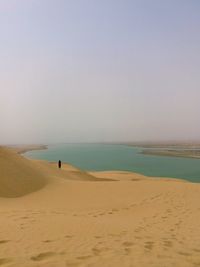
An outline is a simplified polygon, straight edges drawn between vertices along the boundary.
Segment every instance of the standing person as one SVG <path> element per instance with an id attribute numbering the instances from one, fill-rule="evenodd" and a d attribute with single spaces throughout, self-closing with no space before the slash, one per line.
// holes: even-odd
<path id="1" fill-rule="evenodd" d="M 58 167 L 60 170 L 61 166 L 61 160 L 59 160 L 58 163 Z"/>

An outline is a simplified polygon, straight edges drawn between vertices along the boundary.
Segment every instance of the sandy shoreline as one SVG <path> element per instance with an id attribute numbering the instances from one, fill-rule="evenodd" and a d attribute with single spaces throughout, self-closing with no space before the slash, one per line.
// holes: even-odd
<path id="1" fill-rule="evenodd" d="M 40 144 L 42 145 L 14 145 L 9 147 L 12 148 L 18 153 L 21 154 L 23 154 L 29 151 L 39 150 L 43 150 L 48 149 L 48 145 L 44 145 Z"/>
<path id="2" fill-rule="evenodd" d="M 140 267 L 147 266 L 158 267 L 163 266 L 172 267 L 182 267 L 199 266 L 200 262 L 200 229 L 199 225 L 200 219 L 200 184 L 192 183 L 174 179 L 167 179 L 151 178 L 138 174 L 126 172 L 92 172 L 88 173 L 68 164 L 64 164 L 62 170 L 57 170 L 57 164 L 44 161 L 26 159 L 11 149 L 0 147 L 0 210 L 1 214 L 0 227 L 0 266 L 26 267 L 31 266 L 61 267 L 72 266 L 122 267 L 136 266 Z"/>

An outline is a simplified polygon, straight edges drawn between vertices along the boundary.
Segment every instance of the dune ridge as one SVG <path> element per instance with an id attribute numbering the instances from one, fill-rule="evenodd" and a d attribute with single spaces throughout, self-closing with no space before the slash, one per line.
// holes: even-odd
<path id="1" fill-rule="evenodd" d="M 44 174 L 34 163 L 23 157 L 19 155 L 11 149 L 3 147 L 0 147 L 0 197 L 19 197 L 38 190 L 45 186 L 47 182 L 47 178 Z"/>
<path id="2" fill-rule="evenodd" d="M 78 169 L 68 164 L 64 164 L 61 170 L 57 169 L 57 163 L 50 163 L 46 161 L 34 160 L 30 160 L 19 154 L 25 150 L 13 149 L 4 147 L 0 147 L 0 197 L 7 197 L 11 198 L 20 197 L 31 193 L 41 189 L 55 178 L 60 178 L 77 181 L 79 180 L 86 181 L 115 181 L 112 179 L 107 178 L 105 179 L 96 177 L 84 171 Z"/>

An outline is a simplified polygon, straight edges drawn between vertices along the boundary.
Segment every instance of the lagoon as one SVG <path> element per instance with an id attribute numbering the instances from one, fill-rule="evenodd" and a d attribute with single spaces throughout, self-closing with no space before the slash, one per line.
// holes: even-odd
<path id="1" fill-rule="evenodd" d="M 29 158 L 46 160 L 56 162 L 60 159 L 62 162 L 66 162 L 83 170 L 94 171 L 116 170 L 125 171 L 129 171 L 143 174 L 147 176 L 162 177 L 180 178 L 195 182 L 200 182 L 200 159 L 183 158 L 146 155 L 140 154 L 143 149 L 138 147 L 134 147 L 126 145 L 106 144 L 57 144 L 53 145 L 48 145 L 48 149 L 44 150 L 27 151 L 24 155 Z"/>

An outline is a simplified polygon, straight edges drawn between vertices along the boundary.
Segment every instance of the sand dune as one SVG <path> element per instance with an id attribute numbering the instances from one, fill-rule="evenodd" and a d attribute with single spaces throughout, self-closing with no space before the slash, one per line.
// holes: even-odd
<path id="1" fill-rule="evenodd" d="M 191 183 L 167 179 L 149 178 L 138 174 L 123 172 L 93 172 L 89 174 L 67 164 L 63 165 L 63 170 L 58 170 L 56 164 L 40 161 L 35 161 L 28 160 L 14 152 L 5 148 L 0 148 L 0 183 L 1 187 L 0 208 L 0 266 L 25 267 L 72 267 L 76 266 L 101 267 L 131 267 L 142 267 L 146 266 L 159 267 L 163 266 L 170 267 L 189 267 L 200 266 L 200 226 L 200 185 Z"/>
<path id="2" fill-rule="evenodd" d="M 102 180 L 91 175 L 90 174 L 72 167 L 72 166 L 63 163 L 63 169 L 59 171 L 56 167 L 56 164 L 51 164 L 47 162 L 43 161 L 31 161 L 16 153 L 16 151 L 8 148 L 0 147 L 0 169 L 1 173 L 0 182 L 0 197 L 19 197 L 24 195 L 29 194 L 40 189 L 50 182 L 51 178 L 62 178 L 74 180 L 80 180 L 97 181 Z M 110 180 L 109 178 L 103 180 Z"/>
<path id="3" fill-rule="evenodd" d="M 13 151 L 11 149 L 0 147 L 0 197 L 19 197 L 24 195 L 35 191 L 41 188 L 47 183 L 45 175 L 37 168 L 34 163 L 18 155 Z"/>

